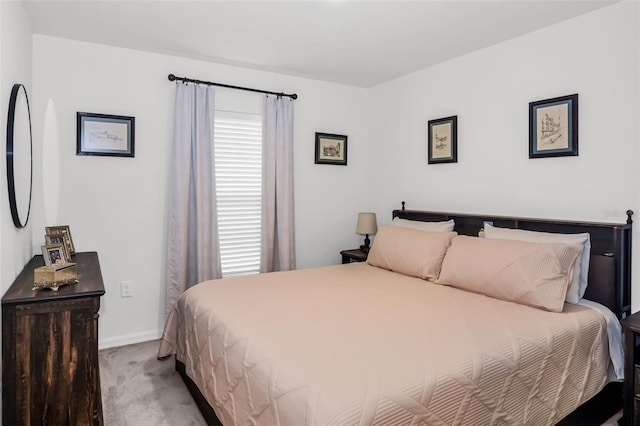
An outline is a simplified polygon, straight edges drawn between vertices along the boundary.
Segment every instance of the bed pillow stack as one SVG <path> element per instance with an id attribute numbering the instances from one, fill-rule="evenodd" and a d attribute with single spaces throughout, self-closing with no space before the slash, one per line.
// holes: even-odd
<path id="1" fill-rule="evenodd" d="M 458 234 L 454 232 L 436 232 L 424 231 L 398 226 L 381 226 L 379 229 L 367 259 L 368 264 L 406 275 L 433 281 L 438 277 L 443 260 L 452 240 Z"/>
<path id="2" fill-rule="evenodd" d="M 495 240 L 463 236 L 459 236 L 453 239 L 444 259 L 439 277 L 436 282 L 465 290 L 554 312 L 562 312 L 568 287 L 573 279 L 574 267 L 582 252 L 582 246 L 558 243 L 533 243 L 514 240 Z"/>
<path id="3" fill-rule="evenodd" d="M 390 226 L 382 226 L 379 230 L 367 260 L 368 264 L 392 271 L 496 298 L 555 312 L 561 312 L 565 302 L 577 304 L 583 296 L 587 286 L 590 252 L 590 237 L 588 233 L 578 234 L 560 234 L 495 227 L 485 224 L 484 238 L 461 236 L 452 231 L 455 225 L 453 220 L 441 222 L 423 222 L 395 218 Z"/>

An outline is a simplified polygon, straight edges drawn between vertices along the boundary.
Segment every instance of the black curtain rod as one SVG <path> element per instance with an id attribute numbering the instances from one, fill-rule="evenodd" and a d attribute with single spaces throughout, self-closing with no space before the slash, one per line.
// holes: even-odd
<path id="1" fill-rule="evenodd" d="M 186 83 L 188 82 L 192 83 L 210 85 L 218 86 L 228 88 L 241 90 L 267 94 L 276 95 L 280 97 L 289 97 L 295 100 L 298 97 L 297 94 L 288 94 L 268 91 L 243 87 L 224 84 L 193 79 L 185 77 L 179 77 L 169 73 L 168 78 L 169 81 L 182 81 Z"/>

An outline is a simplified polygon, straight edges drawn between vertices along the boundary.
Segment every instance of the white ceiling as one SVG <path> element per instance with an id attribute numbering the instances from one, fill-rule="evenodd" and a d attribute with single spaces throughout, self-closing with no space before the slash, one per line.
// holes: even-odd
<path id="1" fill-rule="evenodd" d="M 610 4 L 617 0 L 499 0 L 455 1 L 451 0 L 395 1 L 354 1 L 344 0 L 322 1 L 250 1 L 238 0 L 216 1 L 147 1 L 80 0 L 72 1 L 44 0 L 26 0 L 35 33 L 217 62 L 364 87 L 370 87 L 397 77 L 550 25 Z"/>

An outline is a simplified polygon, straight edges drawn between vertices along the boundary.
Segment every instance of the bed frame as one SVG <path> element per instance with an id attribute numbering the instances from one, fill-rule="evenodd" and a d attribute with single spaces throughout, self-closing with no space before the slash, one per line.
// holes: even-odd
<path id="1" fill-rule="evenodd" d="M 455 220 L 454 230 L 462 235 L 476 236 L 488 221 L 494 226 L 535 231 L 561 233 L 589 233 L 591 238 L 591 252 L 588 282 L 585 298 L 601 303 L 613 311 L 620 320 L 631 314 L 631 263 L 632 211 L 628 209 L 626 224 L 578 222 L 485 215 L 479 215 L 407 210 L 403 201 L 401 210 L 393 210 L 392 216 L 404 219 L 429 222 Z M 622 383 L 611 382 L 603 390 L 560 422 L 559 426 L 599 426 L 622 408 Z M 185 365 L 176 359 L 176 368 L 196 402 L 208 425 L 223 426 L 214 411 L 196 385 L 186 373 Z"/>

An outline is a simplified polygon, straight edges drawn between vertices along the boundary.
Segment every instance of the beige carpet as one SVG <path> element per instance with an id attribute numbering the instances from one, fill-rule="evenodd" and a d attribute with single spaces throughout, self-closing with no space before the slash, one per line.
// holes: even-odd
<path id="1" fill-rule="evenodd" d="M 197 426 L 206 424 L 187 389 L 174 367 L 174 358 L 162 361 L 156 359 L 159 340 L 103 350 L 99 354 L 104 417 L 106 426 Z M 617 426 L 617 420 L 622 414 L 618 413 L 601 426 Z"/>

